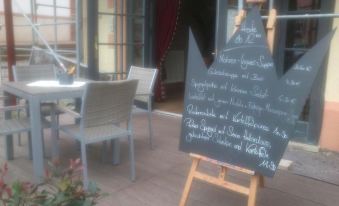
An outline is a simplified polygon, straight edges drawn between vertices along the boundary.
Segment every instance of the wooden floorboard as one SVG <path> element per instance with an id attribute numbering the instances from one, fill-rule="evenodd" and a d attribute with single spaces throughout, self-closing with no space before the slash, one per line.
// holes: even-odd
<path id="1" fill-rule="evenodd" d="M 88 148 L 89 168 L 89 175 L 91 180 L 96 182 L 101 189 L 109 195 L 101 200 L 99 206 L 173 206 L 178 205 L 191 162 L 188 155 L 178 150 L 181 119 L 157 114 L 153 116 L 155 150 L 149 150 L 147 120 L 145 115 L 139 114 L 133 118 L 135 142 L 136 168 L 137 179 L 132 183 L 129 178 L 129 170 L 128 149 L 126 140 L 121 142 L 121 164 L 116 166 L 111 164 L 111 150 L 105 157 L 105 162 L 102 161 L 101 144 L 92 145 Z M 286 171 L 278 171 L 273 179 L 266 179 L 266 187 L 259 190 L 257 206 L 337 206 L 339 202 L 339 186 L 296 175 Z M 241 195 L 195 180 L 192 189 L 188 202 L 188 206 L 246 206 L 246 198 Z M 32 165 L 27 155 L 27 139 L 23 136 L 23 146 L 18 147 L 15 139 L 15 160 L 9 161 L 10 179 L 32 180 Z M 60 134 L 60 140 L 62 160 L 66 165 L 69 158 L 77 158 L 80 154 L 73 140 L 67 138 L 64 134 Z M 248 177 L 231 171 L 230 179 L 239 183 L 248 184 Z M 218 169 L 212 165 L 203 163 L 198 169 L 210 174 L 217 174 Z M 45 131 L 46 145 L 46 155 L 50 156 L 49 131 Z M 1 145 L 1 162 L 4 162 L 4 144 L 2 140 Z M 62 118 L 62 123 L 70 120 Z"/>

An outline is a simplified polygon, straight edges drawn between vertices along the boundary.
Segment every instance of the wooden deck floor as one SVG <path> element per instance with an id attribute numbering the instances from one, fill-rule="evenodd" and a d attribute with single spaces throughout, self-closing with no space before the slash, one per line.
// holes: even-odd
<path id="1" fill-rule="evenodd" d="M 137 178 L 135 182 L 129 181 L 129 165 L 126 141 L 121 143 L 121 165 L 115 166 L 101 161 L 101 144 L 91 146 L 88 153 L 89 161 L 89 171 L 90 179 L 98 184 L 101 189 L 110 195 L 102 200 L 99 205 L 116 206 L 173 206 L 178 205 L 190 164 L 190 159 L 188 155 L 179 151 L 178 146 L 180 131 L 180 119 L 176 117 L 171 117 L 160 115 L 154 115 L 153 121 L 154 125 L 155 149 L 151 151 L 148 146 L 148 139 L 147 124 L 145 116 L 139 115 L 134 118 L 134 125 L 136 156 L 136 166 Z M 295 175 L 287 171 L 278 171 L 274 179 L 266 179 L 266 187 L 260 190 L 257 203 L 258 206 L 339 206 L 339 186 L 322 182 L 309 178 Z M 193 206 L 246 206 L 246 199 L 242 196 L 195 180 L 189 200 L 188 205 Z M 11 173 L 11 178 L 17 178 L 28 181 L 32 176 L 32 167 L 31 162 L 27 157 L 27 146 L 16 147 L 15 160 L 8 162 Z M 61 134 L 62 158 L 66 163 L 68 158 L 79 158 L 79 153 L 71 140 Z M 242 183 L 248 183 L 247 177 L 232 172 L 229 178 Z M 216 167 L 206 164 L 201 164 L 200 169 L 210 173 L 217 173 Z M 4 162 L 4 150 L 1 148 L 1 162 Z M 46 144 L 47 155 L 49 150 L 47 139 Z M 3 148 L 3 141 L 0 146 Z"/>

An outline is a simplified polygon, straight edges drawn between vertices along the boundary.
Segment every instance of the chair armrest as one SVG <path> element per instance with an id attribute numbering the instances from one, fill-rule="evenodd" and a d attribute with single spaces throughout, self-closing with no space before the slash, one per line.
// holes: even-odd
<path id="1" fill-rule="evenodd" d="M 0 107 L 0 111 L 9 111 L 18 110 L 25 109 L 28 107 L 25 105 L 16 105 L 14 106 L 6 106 Z"/>
<path id="2" fill-rule="evenodd" d="M 62 112 L 65 112 L 63 113 L 68 114 L 74 117 L 75 118 L 82 118 L 81 114 L 78 113 L 68 108 L 57 105 L 56 108 Z"/>
<path id="3" fill-rule="evenodd" d="M 3 101 L 9 99 L 9 96 L 6 96 L 0 95 L 0 100 Z M 25 104 L 26 103 L 21 103 L 20 101 L 21 99 L 17 97 L 16 100 L 18 102 L 20 102 L 16 104 L 21 105 Z"/>
<path id="4" fill-rule="evenodd" d="M 0 100 L 4 100 L 8 98 L 9 97 L 0 95 Z"/>
<path id="5" fill-rule="evenodd" d="M 151 93 L 136 93 L 136 96 L 152 96 L 155 94 Z"/>

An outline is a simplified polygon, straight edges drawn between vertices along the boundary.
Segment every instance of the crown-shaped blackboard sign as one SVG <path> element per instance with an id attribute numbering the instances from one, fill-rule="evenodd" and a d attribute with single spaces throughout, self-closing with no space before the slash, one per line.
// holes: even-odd
<path id="1" fill-rule="evenodd" d="M 184 107 L 180 145 L 180 150 L 191 153 L 199 154 L 220 161 L 253 170 L 265 176 L 273 176 L 290 138 L 292 137 L 296 121 L 310 92 L 314 80 L 327 52 L 333 32 L 327 35 L 310 50 L 292 67 L 282 77 L 278 77 L 272 57 L 268 48 L 265 32 L 258 9 L 254 7 L 248 14 L 247 17 L 224 48 L 219 51 L 212 66 L 207 70 L 192 33 L 190 33 L 188 63 L 186 81 Z"/>

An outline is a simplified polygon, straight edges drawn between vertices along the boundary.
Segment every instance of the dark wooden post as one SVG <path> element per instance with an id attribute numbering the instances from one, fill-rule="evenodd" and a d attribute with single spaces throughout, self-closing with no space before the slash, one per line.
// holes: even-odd
<path id="1" fill-rule="evenodd" d="M 97 1 L 87 0 L 87 36 L 88 60 L 88 65 L 87 76 L 89 79 L 98 80 L 99 78 L 98 64 L 97 51 L 97 44 L 98 38 L 97 33 L 98 27 L 97 29 L 98 21 L 98 9 L 97 5 L 98 3 Z"/>
<path id="2" fill-rule="evenodd" d="M 4 9 L 5 19 L 6 37 L 7 53 L 7 57 L 8 73 L 9 81 L 13 81 L 13 77 L 12 66 L 15 65 L 16 61 L 15 56 L 15 42 L 14 37 L 13 20 L 11 0 L 4 0 Z M 9 136 L 6 136 L 6 159 L 8 160 L 12 160 L 14 155 L 13 154 L 13 140 L 11 135 L 7 135 Z M 5 104 L 7 105 L 11 104 L 15 104 L 15 99 L 13 96 L 8 100 L 6 100 Z M 10 114 L 10 113 L 6 112 L 5 117 L 5 118 L 9 118 Z"/>
<path id="3" fill-rule="evenodd" d="M 15 65 L 16 61 L 15 56 L 15 42 L 14 37 L 13 20 L 11 0 L 4 0 L 4 7 L 5 21 L 6 35 L 7 55 L 8 72 L 8 76 L 10 81 L 13 81 L 13 77 L 12 66 Z"/>

